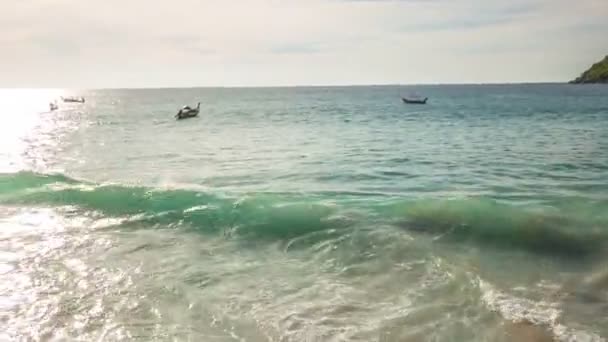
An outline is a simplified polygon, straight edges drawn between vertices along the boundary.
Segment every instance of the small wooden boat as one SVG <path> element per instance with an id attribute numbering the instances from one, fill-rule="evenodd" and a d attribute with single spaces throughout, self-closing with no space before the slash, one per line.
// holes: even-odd
<path id="1" fill-rule="evenodd" d="M 85 99 L 82 97 L 61 97 L 62 101 L 66 103 L 85 103 Z"/>
<path id="2" fill-rule="evenodd" d="M 407 98 L 403 97 L 402 100 L 404 103 L 409 104 L 426 104 L 428 97 L 422 98 Z"/>
<path id="3" fill-rule="evenodd" d="M 50 103 L 49 104 L 50 111 L 54 111 L 58 109 L 58 105 L 56 103 L 52 102 Z"/>
<path id="4" fill-rule="evenodd" d="M 195 117 L 199 115 L 200 109 L 200 103 L 199 101 L 196 108 L 192 108 L 188 106 L 185 106 L 181 109 L 178 112 L 174 117 L 178 120 Z"/>

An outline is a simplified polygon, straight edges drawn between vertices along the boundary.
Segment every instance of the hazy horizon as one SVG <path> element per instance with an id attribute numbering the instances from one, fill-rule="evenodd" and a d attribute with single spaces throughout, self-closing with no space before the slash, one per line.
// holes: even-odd
<path id="1" fill-rule="evenodd" d="M 129 2 L 93 0 L 85 3 L 74 0 L 31 0 L 24 2 L 0 4 L 0 44 L 4 51 L 0 57 L 1 87 L 40 88 L 124 89 L 129 88 L 258 87 L 376 85 L 535 83 L 568 82 L 606 54 L 605 35 L 608 30 L 608 2 L 601 0 L 582 0 L 574 6 L 567 0 L 516 0 L 508 3 L 492 0 L 480 4 L 472 0 L 312 0 L 304 3 L 293 0 L 248 0 L 238 4 L 215 1 L 176 0 L 170 3 L 149 3 L 139 0 Z"/>
<path id="2" fill-rule="evenodd" d="M 0 87 L 0 90 L 44 90 L 81 91 L 114 90 L 154 90 L 177 89 L 263 89 L 286 88 L 339 88 L 362 87 L 419 87 L 450 86 L 507 86 L 528 85 L 532 86 L 537 85 L 558 85 L 563 84 L 567 86 L 568 82 L 513 82 L 493 83 L 430 83 L 408 84 L 314 84 L 273 85 L 268 85 L 230 86 L 232 85 L 224 86 L 186 86 L 151 86 L 129 87 L 92 87 L 88 88 L 80 87 Z"/>

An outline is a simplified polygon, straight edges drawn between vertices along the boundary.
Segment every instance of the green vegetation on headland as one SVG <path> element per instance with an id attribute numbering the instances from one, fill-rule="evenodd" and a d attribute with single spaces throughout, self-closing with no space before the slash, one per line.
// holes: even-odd
<path id="1" fill-rule="evenodd" d="M 608 83 L 608 55 L 603 60 L 592 65 L 588 70 L 583 73 L 579 77 L 574 80 L 570 81 L 570 83 Z"/>

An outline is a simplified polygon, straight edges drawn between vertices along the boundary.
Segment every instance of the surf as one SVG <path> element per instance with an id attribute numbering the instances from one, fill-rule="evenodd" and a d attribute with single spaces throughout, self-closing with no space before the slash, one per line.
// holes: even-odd
<path id="1" fill-rule="evenodd" d="M 400 198 L 370 199 L 366 196 L 353 200 L 352 195 L 294 194 L 256 193 L 240 196 L 219 195 L 190 189 L 175 189 L 95 183 L 74 179 L 62 174 L 41 174 L 29 172 L 0 174 L 0 205 L 68 207 L 85 212 L 98 213 L 107 217 L 124 218 L 129 225 L 170 226 L 241 237 L 253 237 L 277 239 L 290 239 L 321 231 L 346 229 L 372 229 L 390 226 L 415 234 L 429 235 L 438 242 L 469 243 L 507 248 L 517 248 L 537 253 L 567 256 L 587 256 L 597 254 L 604 250 L 608 239 L 605 203 L 574 204 L 570 207 L 558 202 L 559 207 L 529 208 L 504 204 L 486 198 L 446 199 L 404 199 Z"/>

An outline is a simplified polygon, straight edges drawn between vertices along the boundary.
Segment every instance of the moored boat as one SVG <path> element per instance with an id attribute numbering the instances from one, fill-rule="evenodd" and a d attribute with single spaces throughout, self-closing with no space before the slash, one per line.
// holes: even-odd
<path id="1" fill-rule="evenodd" d="M 408 98 L 402 97 L 402 101 L 407 104 L 426 104 L 428 97 L 422 98 Z"/>
<path id="2" fill-rule="evenodd" d="M 85 103 L 85 101 L 84 97 L 61 97 L 62 101 L 68 103 Z"/>
<path id="3" fill-rule="evenodd" d="M 190 118 L 198 116 L 198 115 L 200 111 L 200 103 L 199 101 L 196 108 L 192 108 L 188 106 L 185 106 L 181 109 L 178 112 L 175 116 L 175 118 L 179 120 L 182 119 Z"/>

